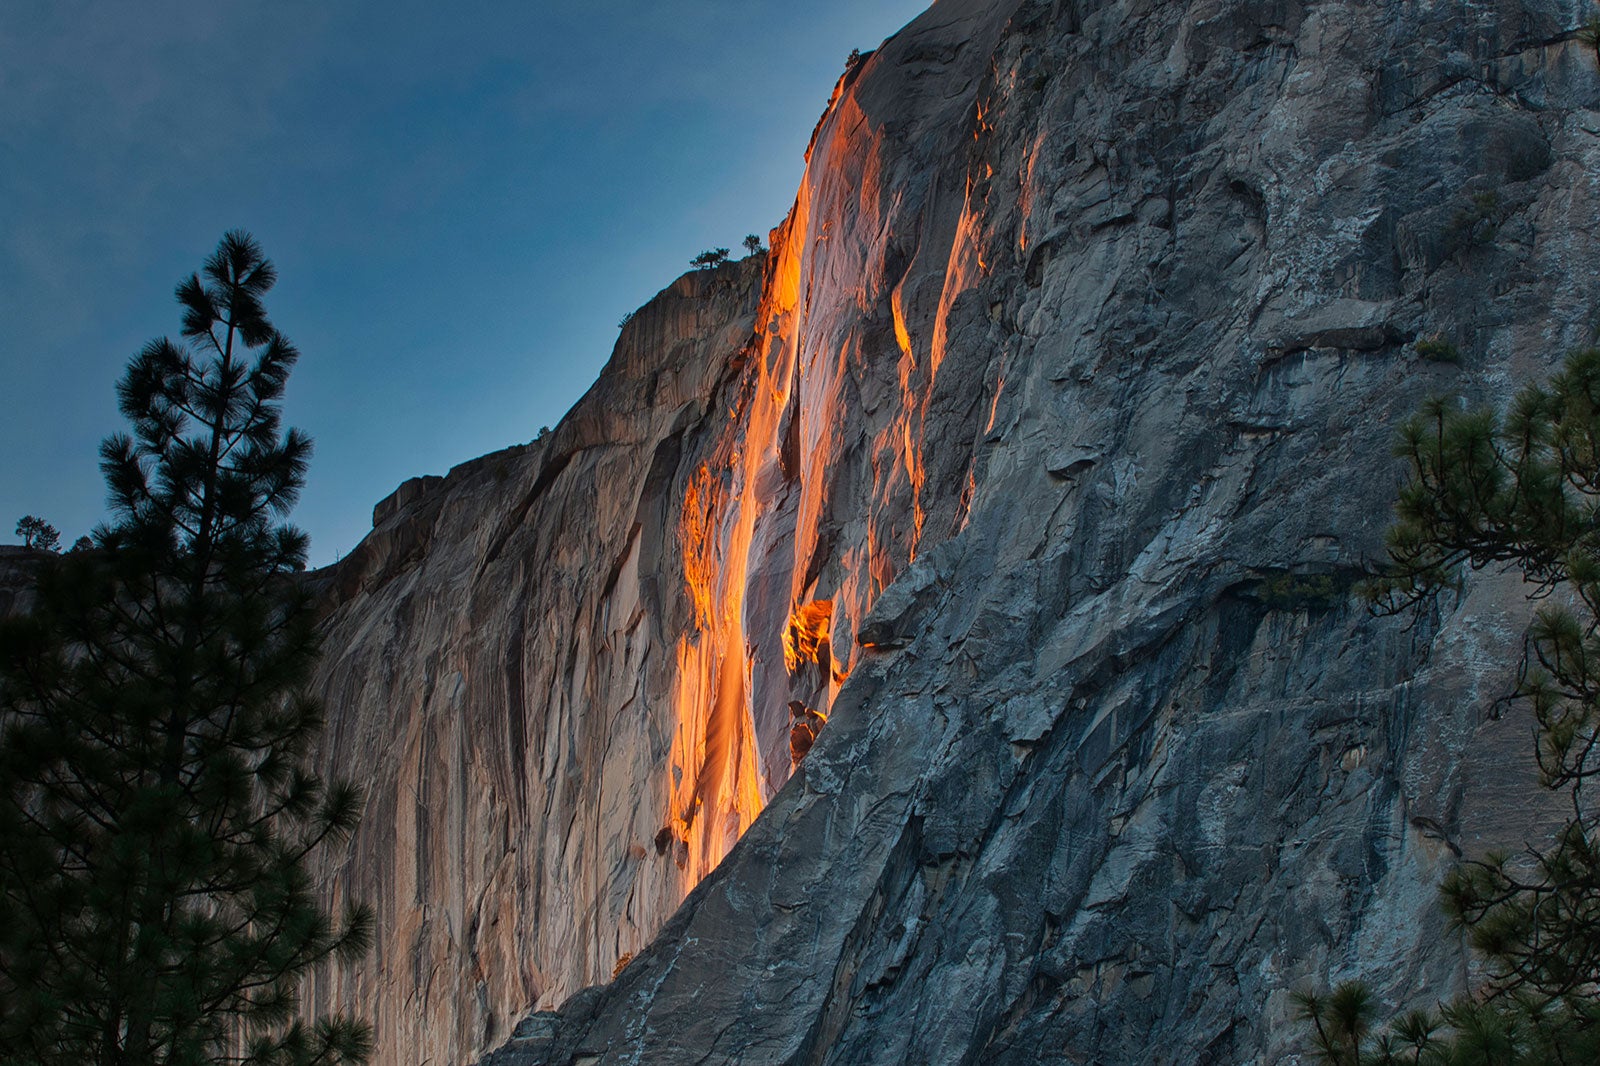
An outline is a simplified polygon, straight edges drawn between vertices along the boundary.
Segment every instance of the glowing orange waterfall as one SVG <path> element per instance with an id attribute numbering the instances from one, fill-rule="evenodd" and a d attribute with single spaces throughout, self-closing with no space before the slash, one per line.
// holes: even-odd
<path id="1" fill-rule="evenodd" d="M 677 649 L 677 726 L 669 762 L 671 828 L 687 848 L 686 887 L 692 887 L 720 862 L 764 806 L 763 775 L 755 724 L 750 713 L 750 648 L 763 641 L 781 640 L 782 634 L 747 633 L 745 602 L 757 522 L 782 481 L 779 429 L 792 384 L 792 347 L 770 331 L 775 323 L 789 319 L 799 288 L 799 242 L 791 234 L 805 231 L 806 199 L 803 189 L 798 206 L 773 240 L 772 259 L 749 363 L 736 385 L 728 431 L 689 479 L 679 526 L 685 580 L 694 606 L 694 626 L 680 638 Z"/>
<path id="2" fill-rule="evenodd" d="M 721 436 L 692 459 L 677 528 L 692 623 L 676 642 L 674 692 L 676 723 L 667 769 L 668 822 L 658 843 L 674 842 L 686 892 L 717 865 L 792 771 L 789 718 L 822 723 L 860 653 L 852 634 L 877 596 L 916 555 L 927 532 L 927 477 L 923 438 L 955 300 L 984 274 L 979 216 L 971 183 L 962 193 L 959 221 L 921 235 L 903 274 L 886 277 L 887 242 L 903 209 L 903 193 L 883 174 L 884 136 L 851 93 L 837 89 L 808 152 L 808 166 L 794 208 L 772 237 L 754 335 L 732 363 L 716 400 L 727 420 Z M 849 408 L 867 378 L 882 379 L 892 391 L 881 412 L 869 419 Z M 846 449 L 866 448 L 871 479 L 841 486 L 832 480 Z M 960 487 L 963 511 L 974 489 L 969 468 Z M 892 336 L 893 347 L 883 351 L 875 336 Z M 865 436 L 845 440 L 846 425 Z M 912 292 L 912 279 L 934 283 Z"/>

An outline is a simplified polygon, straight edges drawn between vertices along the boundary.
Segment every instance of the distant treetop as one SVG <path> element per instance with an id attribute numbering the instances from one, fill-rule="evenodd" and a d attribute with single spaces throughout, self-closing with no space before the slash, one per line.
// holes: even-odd
<path id="1" fill-rule="evenodd" d="M 23 537 L 24 547 L 48 551 L 57 551 L 60 538 L 59 530 L 43 519 L 33 515 L 25 515 L 16 525 L 15 534 Z"/>

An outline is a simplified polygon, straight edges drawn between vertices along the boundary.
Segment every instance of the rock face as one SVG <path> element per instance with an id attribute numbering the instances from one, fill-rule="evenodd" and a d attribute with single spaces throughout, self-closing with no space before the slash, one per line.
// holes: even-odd
<path id="1" fill-rule="evenodd" d="M 39 563 L 48 557 L 43 551 L 13 545 L 0 545 L 0 618 L 29 611 L 32 607 Z"/>
<path id="2" fill-rule="evenodd" d="M 505 1035 L 521 1013 L 609 975 L 619 956 L 640 950 L 697 880 L 716 864 L 760 810 L 748 723 L 715 719 L 709 706 L 680 717 L 680 702 L 699 696 L 679 641 L 696 620 L 678 545 L 686 486 L 706 480 L 690 462 L 707 426 L 724 424 L 728 365 L 749 339 L 760 287 L 761 264 L 755 260 L 683 278 L 633 317 L 604 376 L 555 431 L 537 442 L 467 463 L 443 479 L 413 479 L 375 509 L 378 526 L 339 568 L 317 575 L 330 608 L 320 686 L 330 708 L 326 768 L 368 784 L 368 810 L 335 887 L 375 904 L 381 932 L 373 958 L 324 980 L 312 997 L 351 1005 L 371 1017 L 379 1034 L 378 1064 L 460 1063 Z"/>
<path id="3" fill-rule="evenodd" d="M 1447 996 L 1467 979 L 1461 946 L 1438 918 L 1433 887 L 1454 858 L 1537 831 L 1526 721 L 1497 713 L 1526 609 L 1515 580 L 1487 577 L 1413 618 L 1373 619 L 1348 594 L 1364 561 L 1377 556 L 1398 474 L 1387 448 L 1397 422 L 1431 392 L 1494 403 L 1592 335 L 1600 294 L 1600 72 L 1573 31 L 1588 14 L 1577 0 L 1487 0 L 1480 3 L 944 0 L 846 73 L 816 132 L 798 201 L 764 257 L 683 278 L 632 319 L 599 383 L 547 439 L 470 463 L 378 507 L 379 527 L 326 583 L 330 766 L 370 782 L 369 816 L 333 885 L 380 905 L 378 958 L 327 979 L 314 995 L 374 1012 L 383 1063 L 459 1063 L 511 1036 L 490 1063 L 1223 1063 L 1295 1061 L 1287 991 L 1308 980 L 1367 973 L 1390 1004 Z M 791 777 L 792 722 L 827 721 Z M 1465 353 L 1459 364 L 1421 360 L 1414 342 L 1439 335 Z"/>

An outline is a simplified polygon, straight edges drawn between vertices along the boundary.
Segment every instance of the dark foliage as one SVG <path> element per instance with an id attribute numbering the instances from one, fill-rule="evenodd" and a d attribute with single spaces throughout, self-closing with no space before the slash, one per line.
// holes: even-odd
<path id="1" fill-rule="evenodd" d="M 42 573 L 36 610 L 0 634 L 0 1063 L 37 1065 L 176 1066 L 220 1062 L 296 1064 L 363 1061 L 371 1041 L 365 1025 L 337 1017 L 309 1024 L 297 1018 L 299 979 L 328 957 L 355 958 L 369 941 L 370 916 L 355 906 L 334 921 L 318 902 L 305 867 L 309 853 L 350 833 L 361 805 L 353 787 L 321 781 L 309 766 L 308 751 L 321 726 L 320 707 L 301 692 L 318 653 L 311 607 L 289 575 L 304 567 L 307 538 L 281 521 L 299 494 L 311 446 L 304 434 L 280 429 L 278 402 L 297 352 L 267 319 L 260 300 L 274 283 L 274 271 L 250 236 L 230 231 L 202 270 L 178 286 L 185 343 L 155 340 L 134 357 L 117 392 L 133 433 L 111 436 L 101 449 L 113 520 L 95 531 L 92 548 L 65 555 Z"/>
<path id="2" fill-rule="evenodd" d="M 1458 363 L 1461 359 L 1460 351 L 1447 339 L 1441 336 L 1418 339 L 1415 343 L 1415 351 L 1420 358 L 1433 362 Z"/>
<path id="3" fill-rule="evenodd" d="M 54 552 L 58 548 L 60 536 L 59 531 L 51 524 L 37 516 L 25 515 L 16 525 L 15 534 L 22 537 L 25 547 Z"/>
<path id="4" fill-rule="evenodd" d="M 1452 218 L 1446 241 L 1454 251 L 1459 252 L 1472 247 L 1492 244 L 1497 236 L 1501 224 L 1504 220 L 1504 210 L 1499 194 L 1492 190 L 1474 193 L 1465 205 L 1456 211 Z"/>
<path id="5" fill-rule="evenodd" d="M 1569 815 L 1550 843 L 1518 855 L 1494 854 L 1463 863 L 1448 875 L 1440 894 L 1446 911 L 1488 965 L 1489 981 L 1473 995 L 1429 1012 L 1409 1014 L 1374 1031 L 1372 999 L 1360 985 L 1343 985 L 1327 998 L 1303 994 L 1299 1000 L 1323 1062 L 1345 1066 L 1400 1063 L 1571 1064 L 1600 1062 L 1600 815 L 1585 796 L 1585 784 L 1600 772 L 1600 539 L 1600 349 L 1575 353 L 1549 384 L 1523 389 L 1503 416 L 1485 410 L 1466 412 L 1443 400 L 1431 402 L 1404 427 L 1397 450 L 1412 468 L 1389 537 L 1387 572 L 1370 589 L 1379 610 L 1398 611 L 1458 583 L 1465 568 L 1509 567 L 1522 573 L 1542 602 L 1527 635 L 1527 653 L 1514 696 L 1531 710 L 1537 729 L 1536 760 L 1544 786 L 1567 797 Z"/>

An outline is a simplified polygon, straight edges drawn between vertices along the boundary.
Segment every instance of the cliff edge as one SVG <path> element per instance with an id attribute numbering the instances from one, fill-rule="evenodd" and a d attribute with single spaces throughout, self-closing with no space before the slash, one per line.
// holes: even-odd
<path id="1" fill-rule="evenodd" d="M 1434 906 L 1435 885 L 1454 859 L 1537 831 L 1527 723 L 1489 713 L 1509 685 L 1525 608 L 1516 582 L 1486 575 L 1421 617 L 1375 619 L 1347 594 L 1363 563 L 1377 556 L 1398 476 L 1388 448 L 1395 425 L 1426 396 L 1446 391 L 1492 404 L 1593 336 L 1600 299 L 1600 72 L 1574 32 L 1589 12 L 1578 0 L 1490 0 L 1486 3 L 943 1 L 846 72 L 817 130 L 796 204 L 765 256 L 683 278 L 633 318 L 600 382 L 551 435 L 410 488 L 326 585 L 330 767 L 370 782 L 369 816 L 334 884 L 380 905 L 379 957 L 319 985 L 316 998 L 376 1006 L 381 1063 L 461 1062 L 509 1038 L 489 1063 L 1218 1063 L 1295 1061 L 1287 992 L 1307 980 L 1368 973 L 1388 1004 L 1429 1001 L 1463 986 L 1465 957 Z M 1419 359 L 1415 343 L 1440 335 L 1466 355 L 1454 365 Z M 802 760 L 791 745 L 800 721 L 825 723 Z"/>

